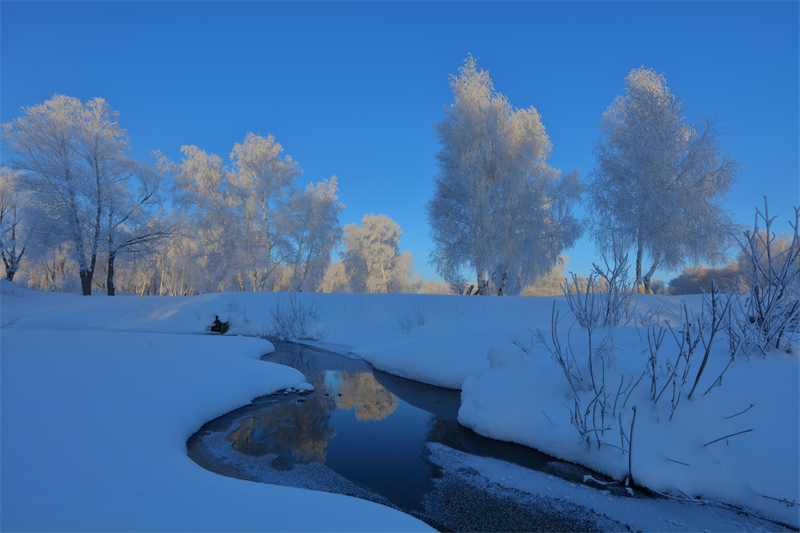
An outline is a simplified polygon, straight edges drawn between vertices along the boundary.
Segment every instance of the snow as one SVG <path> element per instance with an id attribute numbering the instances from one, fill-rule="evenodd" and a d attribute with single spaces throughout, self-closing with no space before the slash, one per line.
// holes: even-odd
<path id="1" fill-rule="evenodd" d="M 270 326 L 270 311 L 290 300 L 275 293 L 223 293 L 184 297 L 86 296 L 32 292 L 2 281 L 0 328 L 2 396 L 2 494 L 0 524 L 5 530 L 247 530 L 425 530 L 425 523 L 374 503 L 337 495 L 235 480 L 207 472 L 186 457 L 185 441 L 204 423 L 263 394 L 290 387 L 303 391 L 307 379 L 295 370 L 255 360 L 272 349 L 267 341 L 250 337 Z M 342 354 L 362 357 L 383 371 L 424 382 L 462 390 L 461 423 L 486 436 L 521 443 L 622 480 L 628 473 L 628 455 L 609 445 L 589 447 L 569 421 L 570 387 L 548 353 L 538 349 L 524 356 L 510 340 L 528 341 L 530 328 L 544 330 L 548 339 L 552 301 L 563 315 L 569 310 L 563 298 L 466 297 L 422 295 L 302 294 L 297 297 L 320 304 L 319 321 L 308 328 L 322 337 L 304 342 Z M 623 420 L 629 424 L 632 404 L 637 404 L 632 466 L 634 482 L 682 498 L 681 493 L 736 505 L 797 528 L 800 523 L 798 509 L 764 497 L 800 502 L 800 368 L 798 354 L 771 353 L 769 357 L 739 358 L 711 394 L 681 400 L 670 422 L 670 390 L 653 406 L 647 375 L 630 397 Z M 615 392 L 621 375 L 640 377 L 647 361 L 645 330 L 631 326 L 614 328 L 614 365 L 605 377 Z M 726 340 L 717 342 L 698 391 L 703 393 L 725 364 Z M 636 295 L 637 311 L 652 309 L 666 322 L 674 298 Z M 225 336 L 206 334 L 216 314 L 231 324 Z M 584 331 L 574 326 L 569 336 L 576 354 L 585 354 Z M 666 338 L 662 357 L 674 359 L 674 340 Z M 710 441 L 748 428 L 753 430 L 706 446 Z M 699 311 L 699 297 L 682 297 L 688 305 Z M 570 320 L 565 318 L 559 329 L 564 345 Z M 640 519 L 641 530 L 667 530 Z M 619 432 L 604 440 L 620 446 Z M 471 467 L 497 473 L 501 466 Z"/>
<path id="2" fill-rule="evenodd" d="M 495 459 L 470 455 L 436 443 L 429 443 L 432 461 L 443 469 L 443 479 L 453 478 L 460 485 L 478 485 L 498 495 L 518 502 L 532 504 L 537 508 L 547 510 L 547 514 L 574 516 L 591 515 L 584 510 L 591 510 L 599 517 L 606 519 L 598 524 L 603 531 L 615 531 L 700 532 L 717 531 L 732 532 L 765 531 L 782 529 L 752 517 L 738 515 L 721 506 L 687 504 L 671 499 L 632 498 L 614 493 L 609 490 L 596 490 L 586 484 L 575 483 L 541 472 L 519 468 L 514 465 Z"/>
<path id="3" fill-rule="evenodd" d="M 798 524 L 797 508 L 788 508 L 763 496 L 798 501 L 798 477 L 800 473 L 798 425 L 797 358 L 776 355 L 766 360 L 740 361 L 730 369 L 723 384 L 708 395 L 679 405 L 671 422 L 669 401 L 662 398 L 654 408 L 648 397 L 648 388 L 640 383 L 629 403 L 637 403 L 640 407 L 635 426 L 632 467 L 635 482 L 661 492 L 720 500 L 727 503 L 751 508 L 791 524 Z M 580 444 L 578 432 L 569 422 L 566 379 L 553 372 L 553 363 L 543 356 L 521 359 L 516 350 L 498 346 L 494 351 L 505 352 L 508 363 L 467 379 L 464 384 L 459 421 L 482 435 L 535 447 L 560 459 L 581 464 L 617 479 L 625 479 L 628 471 L 628 458 L 617 447 Z M 624 361 L 621 354 L 617 359 L 617 371 L 635 370 L 635 362 Z M 703 445 L 723 436 L 749 429 L 753 431 L 707 446 Z M 747 408 L 752 402 L 756 406 L 738 417 L 724 419 Z M 619 447 L 619 432 L 608 439 Z M 609 382 L 619 384 L 619 374 L 614 373 Z"/>
<path id="4" fill-rule="evenodd" d="M 252 338 L 113 331 L 111 325 L 115 319 L 124 327 L 161 329 L 149 317 L 175 318 L 176 310 L 152 308 L 148 313 L 138 313 L 136 305 L 158 303 L 137 298 L 39 294 L 15 290 L 10 295 L 3 283 L 2 310 L 2 473 L 1 527 L 5 531 L 309 531 L 422 531 L 431 529 L 420 521 L 384 506 L 346 496 L 243 481 L 217 475 L 200 468 L 186 456 L 186 440 L 207 421 L 250 402 L 254 397 L 288 387 L 303 388 L 306 378 L 294 369 L 256 360 L 274 349 L 267 341 Z M 193 323 L 191 314 L 184 323 Z"/>

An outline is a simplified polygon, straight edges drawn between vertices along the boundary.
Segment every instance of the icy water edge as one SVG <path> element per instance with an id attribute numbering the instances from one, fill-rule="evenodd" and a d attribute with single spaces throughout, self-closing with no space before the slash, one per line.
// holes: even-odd
<path id="1" fill-rule="evenodd" d="M 248 480 L 344 494 L 374 501 L 410 513 L 441 531 L 631 531 L 651 522 L 659 530 L 733 531 L 740 530 L 785 531 L 779 525 L 751 518 L 744 520 L 729 517 L 687 518 L 691 524 L 665 517 L 659 524 L 658 519 L 623 521 L 613 502 L 639 503 L 638 508 L 620 512 L 653 514 L 647 507 L 671 507 L 679 502 L 658 501 L 640 492 L 631 496 L 621 485 L 604 485 L 610 480 L 579 466 L 565 463 L 527 447 L 485 438 L 457 423 L 461 392 L 427 385 L 377 371 L 365 362 L 297 344 L 277 343 L 275 352 L 261 359 L 298 368 L 315 389 L 310 395 L 287 391 L 255 399 L 251 404 L 206 423 L 187 443 L 188 455 L 199 465 L 218 474 Z M 674 517 L 684 514 L 661 510 Z"/>

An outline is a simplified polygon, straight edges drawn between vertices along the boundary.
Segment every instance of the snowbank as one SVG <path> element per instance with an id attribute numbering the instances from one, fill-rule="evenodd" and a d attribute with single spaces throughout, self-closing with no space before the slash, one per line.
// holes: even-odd
<path id="1" fill-rule="evenodd" d="M 199 467 L 186 456 L 186 440 L 205 422 L 268 392 L 304 384 L 304 376 L 293 369 L 256 360 L 274 348 L 267 341 L 251 338 L 104 331 L 115 317 L 128 325 L 125 305 L 143 300 L 4 292 L 2 298 L 1 420 L 0 525 L 3 531 L 416 531 L 431 529 L 414 518 L 380 505 L 345 496 L 242 481 L 213 474 Z M 12 315 L 28 328 L 14 328 Z M 49 316 L 54 327 L 45 328 Z"/>
<path id="2" fill-rule="evenodd" d="M 271 293 L 231 293 L 181 297 L 91 296 L 36 293 L 2 282 L 3 459 L 20 454 L 26 465 L 45 455 L 45 444 L 30 454 L 20 441 L 42 431 L 46 404 L 64 403 L 60 418 L 85 420 L 78 431 L 57 420 L 46 422 L 82 445 L 74 460 L 59 451 L 54 461 L 69 464 L 60 471 L 79 472 L 89 457 L 109 463 L 90 443 L 132 437 L 135 424 L 120 415 L 124 410 L 115 389 L 125 390 L 130 405 L 148 405 L 142 411 L 161 420 L 160 404 L 177 406 L 164 412 L 164 433 L 150 432 L 146 439 L 166 439 L 174 471 L 169 477 L 185 480 L 209 475 L 192 464 L 182 466 L 185 439 L 204 422 L 278 386 L 297 386 L 303 378 L 243 357 L 257 340 L 227 336 L 260 333 L 271 326 L 270 314 L 292 305 L 289 295 Z M 548 338 L 552 305 L 564 316 L 569 309 L 563 298 L 473 297 L 418 295 L 300 294 L 295 299 L 318 308 L 318 320 L 309 320 L 307 343 L 342 353 L 361 356 L 382 370 L 419 381 L 462 390 L 461 422 L 484 435 L 535 447 L 554 456 L 580 463 L 620 479 L 628 475 L 628 455 L 610 445 L 590 448 L 570 422 L 571 388 L 546 351 L 537 350 L 524 358 L 510 340 L 529 340 L 529 328 L 541 328 Z M 705 396 L 681 399 L 671 421 L 671 390 L 653 405 L 646 375 L 623 408 L 623 427 L 630 423 L 632 405 L 637 405 L 632 465 L 634 481 L 660 491 L 712 498 L 753 509 L 796 526 L 800 524 L 799 506 L 789 507 L 773 499 L 800 502 L 800 409 L 798 357 L 779 354 L 769 358 L 740 359 L 727 371 L 723 384 Z M 249 503 L 260 496 L 241 496 L 237 491 L 274 497 L 281 518 L 272 529 L 376 528 L 370 517 L 384 517 L 382 527 L 419 528 L 421 524 L 387 517 L 388 511 L 362 502 L 365 521 L 349 522 L 343 517 L 350 504 L 336 503 L 336 519 L 317 519 L 304 512 L 292 524 L 290 499 L 328 502 L 326 496 L 217 480 L 197 483 L 200 488 L 220 483 L 249 489 L 229 489 Z M 647 355 L 646 330 L 631 327 L 614 329 L 613 364 L 606 378 L 614 395 L 622 376 L 639 378 L 645 370 Z M 726 341 L 718 341 L 699 389 L 705 390 L 726 363 Z M 637 311 L 657 310 L 657 315 L 669 315 L 677 299 L 636 295 Z M 206 333 L 216 315 L 231 326 L 226 337 L 187 335 Z M 674 360 L 673 339 L 666 338 L 656 376 L 665 384 L 665 359 Z M 228 517 L 265 523 L 262 514 L 242 511 L 247 505 L 232 504 Z M 22 468 L 3 472 L 3 511 L 9 504 L 6 481 L 22 484 Z M 189 519 L 176 510 L 149 528 L 167 529 Z M 578 358 L 586 357 L 587 345 L 578 328 L 569 337 Z M 103 375 L 121 375 L 106 383 L 81 374 L 98 366 Z M 23 374 L 12 388 L 6 366 L 14 363 Z M 134 491 L 133 504 L 162 506 Z M 70 476 L 39 480 L 62 488 Z M 617 430 L 604 440 L 624 449 Z M 681 297 L 695 311 L 700 309 L 699 297 Z M 129 529 L 147 529 L 139 512 Z M 29 510 L 41 503 L 32 492 L 27 492 Z M 218 508 L 199 497 L 195 510 L 202 516 L 204 505 Z M 210 523 L 224 530 L 233 528 L 221 518 Z M 713 440 L 747 429 L 752 431 L 710 444 Z M 160 357 L 142 357 L 151 344 Z M 98 478 L 106 485 L 116 484 L 111 474 Z M 560 325 L 564 345 L 570 319 Z M 116 471 L 108 463 L 92 475 Z M 230 350 L 218 350 L 215 343 L 230 343 Z M 116 409 L 99 409 L 107 399 Z M 7 449 L 6 439 L 21 439 Z"/>
<path id="3" fill-rule="evenodd" d="M 728 362 L 722 346 L 712 356 L 693 400 L 683 398 L 672 412 L 670 385 L 656 404 L 650 394 L 649 376 L 645 375 L 629 399 L 621 394 L 617 411 L 622 413 L 626 437 L 620 436 L 618 424 L 608 419 L 597 428 L 612 427 L 601 436 L 602 446 L 593 439 L 582 441 L 571 420 L 574 399 L 565 376 L 543 349 L 523 357 L 513 345 L 493 347 L 488 353 L 492 369 L 464 380 L 459 422 L 484 436 L 531 446 L 563 460 L 578 463 L 622 481 L 631 473 L 636 484 L 680 497 L 711 499 L 759 511 L 765 515 L 797 527 L 800 522 L 797 506 L 789 506 L 776 500 L 798 501 L 800 465 L 798 357 L 777 353 L 766 359 L 738 360 L 726 373 L 722 384 L 703 397 L 703 393 L 719 374 L 720 362 Z M 613 402 L 623 376 L 639 378 L 644 370 L 646 344 L 632 342 L 637 333 L 620 331 L 615 336 L 617 347 L 628 341 L 627 348 L 617 353 L 614 367 L 604 376 Z M 637 408 L 630 464 L 627 451 L 634 404 Z M 572 331 L 572 345 L 582 353 L 586 353 L 578 331 Z M 658 369 L 659 391 L 665 383 L 665 368 Z M 746 432 L 715 442 L 720 437 Z"/>

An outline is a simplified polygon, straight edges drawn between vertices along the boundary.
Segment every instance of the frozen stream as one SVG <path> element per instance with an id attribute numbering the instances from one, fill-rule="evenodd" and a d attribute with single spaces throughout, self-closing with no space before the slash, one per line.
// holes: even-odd
<path id="1" fill-rule="evenodd" d="M 631 530 L 684 531 L 784 531 L 781 526 L 717 506 L 699 506 L 629 492 L 597 474 L 577 466 L 564 463 L 529 448 L 484 438 L 456 423 L 461 392 L 426 385 L 373 370 L 369 363 L 285 342 L 261 359 L 291 366 L 303 372 L 316 391 L 307 395 L 290 392 L 263 397 L 203 426 L 187 443 L 190 457 L 205 468 L 221 474 L 249 480 L 347 494 L 399 508 L 444 531 L 627 531 Z"/>

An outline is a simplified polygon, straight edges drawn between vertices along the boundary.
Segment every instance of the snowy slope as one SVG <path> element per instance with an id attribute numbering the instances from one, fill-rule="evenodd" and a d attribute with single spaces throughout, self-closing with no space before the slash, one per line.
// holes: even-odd
<path id="1" fill-rule="evenodd" d="M 2 406 L 0 527 L 5 531 L 428 531 L 426 524 L 384 506 L 345 496 L 248 482 L 219 476 L 200 468 L 186 456 L 186 439 L 207 421 L 268 392 L 303 383 L 304 377 L 293 369 L 256 360 L 274 348 L 266 341 L 254 338 L 121 332 L 106 330 L 116 311 L 122 318 L 125 300 L 28 293 L 17 302 L 12 294 L 3 293 L 1 342 Z M 34 330 L 7 326 L 10 311 L 19 311 L 38 325 Z M 59 315 L 50 305 L 63 309 L 79 307 L 81 311 L 66 314 L 49 329 L 43 316 Z M 30 301 L 35 314 L 24 313 L 25 301 Z"/>
<path id="2" fill-rule="evenodd" d="M 569 310 L 563 298 L 464 297 L 419 295 L 301 294 L 297 301 L 319 309 L 318 320 L 310 320 L 309 332 L 321 331 L 322 339 L 306 342 L 342 353 L 360 355 L 382 370 L 420 381 L 463 390 L 460 422 L 485 435 L 533 446 L 554 456 L 581 463 L 620 479 L 628 473 L 627 455 L 611 446 L 590 449 L 570 422 L 569 389 L 563 374 L 544 351 L 523 357 L 509 339 L 528 340 L 530 327 L 548 332 L 553 301 L 563 316 Z M 663 492 L 711 498 L 752 509 L 789 524 L 800 525 L 800 506 L 787 506 L 770 498 L 800 501 L 799 361 L 796 353 L 767 358 L 739 359 L 728 371 L 722 385 L 703 397 L 681 401 L 671 421 L 670 392 L 653 406 L 646 376 L 627 404 L 623 422 L 630 423 L 631 405 L 638 405 L 632 465 L 634 481 Z M 246 353 L 254 339 L 227 339 L 228 335 L 257 334 L 270 327 L 270 312 L 292 305 L 289 296 L 271 293 L 210 294 L 191 297 L 116 297 L 34 293 L 3 282 L 2 306 L 3 434 L 4 454 L 6 434 L 6 353 L 41 351 L 48 353 L 41 331 L 71 330 L 58 335 L 78 335 L 71 352 L 98 358 L 82 365 L 93 367 L 103 354 L 142 359 L 138 353 L 127 355 L 128 338 L 165 345 L 161 352 L 182 361 L 167 371 L 154 366 L 148 374 L 161 373 L 182 390 L 202 388 L 197 381 L 218 379 L 219 370 L 205 372 L 215 365 L 256 365 L 231 372 L 264 385 L 257 391 L 231 378 L 214 393 L 181 392 L 192 397 L 192 407 L 174 417 L 176 464 L 185 459 L 184 440 L 206 421 L 280 385 L 272 382 L 285 372 L 244 358 L 213 359 L 212 342 L 240 343 Z M 632 328 L 614 328 L 614 367 L 609 369 L 608 382 L 615 390 L 622 375 L 639 377 L 645 369 L 647 345 L 645 331 Z M 671 298 L 636 295 L 637 311 L 655 309 L 666 316 L 677 301 Z M 705 390 L 726 361 L 726 341 L 716 345 L 700 388 Z M 56 387 L 56 376 L 38 378 L 39 367 L 24 363 L 27 380 L 69 397 L 70 393 Z M 19 399 L 11 413 L 29 433 L 38 414 Z M 230 333 L 222 338 L 193 335 L 205 333 L 216 315 L 232 324 Z M 587 350 L 580 331 L 573 328 L 570 339 L 578 355 Z M 319 524 L 304 513 L 298 529 L 316 529 Z M 202 356 L 211 358 L 197 377 L 190 371 Z M 662 357 L 674 360 L 671 337 L 665 341 Z M 704 446 L 714 439 L 748 429 L 753 431 Z M 699 297 L 683 297 L 691 309 L 700 309 Z M 82 382 L 78 390 L 95 390 L 94 382 Z M 81 412 L 82 404 L 63 406 L 68 412 Z M 99 387 L 98 397 L 111 398 L 109 390 Z M 571 319 L 560 324 L 565 340 Z M 756 406 L 741 415 L 726 419 L 752 404 Z M 74 377 L 72 365 L 58 373 Z M 51 353 L 43 366 L 57 366 Z M 153 409 L 169 400 L 164 398 L 150 404 Z M 142 374 L 141 389 L 152 387 Z M 663 384 L 663 359 L 657 373 Z M 620 446 L 619 434 L 607 440 Z M 283 490 L 271 486 L 254 490 Z M 4 468 L 3 507 L 6 496 Z"/>

